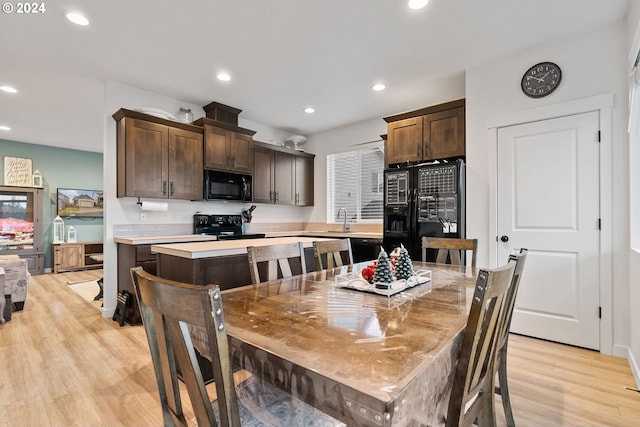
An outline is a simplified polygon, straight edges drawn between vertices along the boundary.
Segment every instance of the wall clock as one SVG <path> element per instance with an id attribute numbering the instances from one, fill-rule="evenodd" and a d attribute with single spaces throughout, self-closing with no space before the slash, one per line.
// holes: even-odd
<path id="1" fill-rule="evenodd" d="M 562 75 L 560 67 L 556 64 L 551 62 L 541 62 L 529 68 L 524 74 L 521 81 L 521 87 L 523 92 L 528 96 L 534 98 L 540 98 L 551 94 L 558 86 L 561 80 Z"/>

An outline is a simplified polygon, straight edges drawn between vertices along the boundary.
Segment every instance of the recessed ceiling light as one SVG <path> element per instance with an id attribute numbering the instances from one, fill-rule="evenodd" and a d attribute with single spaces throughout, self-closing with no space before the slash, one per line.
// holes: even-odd
<path id="1" fill-rule="evenodd" d="M 227 73 L 225 72 L 221 72 L 217 74 L 217 79 L 221 81 L 227 81 L 231 80 L 231 76 Z"/>
<path id="2" fill-rule="evenodd" d="M 415 10 L 423 8 L 428 4 L 429 0 L 408 0 L 408 7 Z"/>
<path id="3" fill-rule="evenodd" d="M 0 86 L 0 90 L 1 90 L 8 93 L 17 93 L 17 89 L 14 88 L 10 86 Z"/>
<path id="4" fill-rule="evenodd" d="M 304 108 L 304 112 L 308 114 L 312 114 L 316 112 L 315 108 L 309 106 Z"/>
<path id="5" fill-rule="evenodd" d="M 68 20 L 75 24 L 82 26 L 86 26 L 90 24 L 87 18 L 81 14 L 76 12 L 68 12 L 66 16 Z"/>
<path id="6" fill-rule="evenodd" d="M 372 85 L 372 90 L 375 91 L 382 91 L 387 87 L 384 84 L 380 83 Z"/>
<path id="7" fill-rule="evenodd" d="M 6 126 L 0 125 L 0 130 L 6 131 L 10 131 L 11 129 L 10 127 Z"/>

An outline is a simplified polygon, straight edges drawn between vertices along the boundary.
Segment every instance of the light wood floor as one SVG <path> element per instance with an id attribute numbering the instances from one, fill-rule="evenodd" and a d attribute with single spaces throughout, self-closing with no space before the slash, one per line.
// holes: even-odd
<path id="1" fill-rule="evenodd" d="M 143 327 L 120 326 L 110 319 L 104 319 L 96 308 L 68 288 L 67 281 L 77 281 L 100 277 L 101 271 L 93 271 L 32 276 L 24 311 L 14 313 L 11 321 L 0 326 L 0 426 L 162 426 L 162 419 L 156 385 Z M 637 388 L 626 360 L 602 355 L 595 352 L 518 336 L 512 336 L 508 356 L 511 393 L 515 417 L 519 427 L 558 426 L 640 426 L 640 393 L 625 390 L 624 386 Z M 497 402 L 498 426 L 505 426 L 501 405 Z"/>

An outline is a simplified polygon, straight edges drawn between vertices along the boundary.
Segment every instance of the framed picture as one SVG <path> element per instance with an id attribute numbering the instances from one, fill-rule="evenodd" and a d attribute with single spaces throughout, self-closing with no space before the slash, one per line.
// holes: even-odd
<path id="1" fill-rule="evenodd" d="M 10 186 L 17 186 L 32 187 L 32 159 L 4 156 L 4 184 Z"/>

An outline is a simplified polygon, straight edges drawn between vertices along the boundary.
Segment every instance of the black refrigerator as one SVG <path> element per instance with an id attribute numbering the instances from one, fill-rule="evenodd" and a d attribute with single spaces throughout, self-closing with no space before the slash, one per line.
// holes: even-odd
<path id="1" fill-rule="evenodd" d="M 432 237 L 465 238 L 465 210 L 465 165 L 462 159 L 453 161 L 418 165 L 386 169 L 384 173 L 384 217 L 383 246 L 388 253 L 402 244 L 407 248 L 412 260 L 422 260 L 421 240 L 423 236 Z M 435 261 L 435 251 L 428 250 L 427 261 Z"/>

